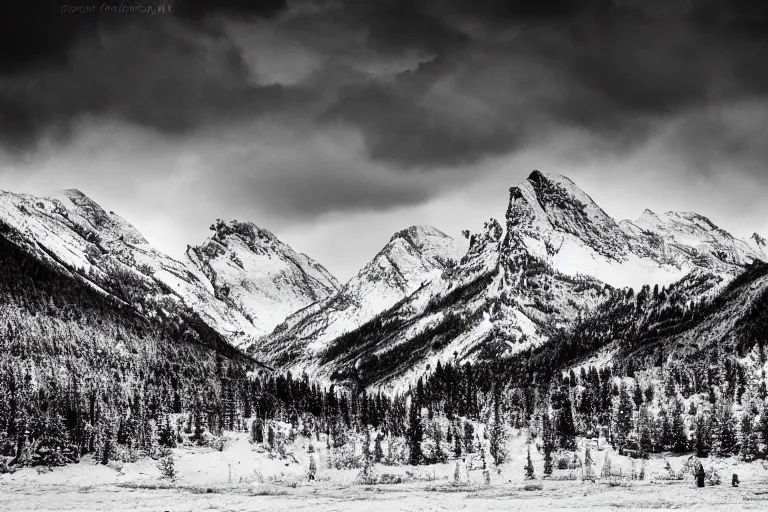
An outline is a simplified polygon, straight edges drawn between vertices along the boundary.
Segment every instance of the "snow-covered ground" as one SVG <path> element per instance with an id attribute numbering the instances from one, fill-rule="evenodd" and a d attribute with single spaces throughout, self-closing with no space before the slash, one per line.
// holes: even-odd
<path id="1" fill-rule="evenodd" d="M 224 450 L 185 447 L 173 450 L 178 475 L 174 483 L 162 478 L 155 460 L 143 459 L 134 463 L 93 464 L 87 457 L 79 464 L 42 472 L 26 469 L 0 476 L 0 510 L 131 510 L 154 511 L 211 510 L 315 511 L 470 510 L 643 510 L 651 509 L 710 510 L 768 510 L 768 467 L 762 463 L 744 464 L 731 459 L 715 461 L 722 477 L 722 485 L 697 488 L 691 477 L 680 480 L 665 480 L 667 461 L 674 472 L 680 471 L 687 457 L 658 457 L 647 462 L 644 482 L 618 478 L 583 481 L 580 477 L 574 481 L 560 481 L 570 470 L 556 470 L 553 479 L 541 480 L 543 462 L 541 454 L 532 445 L 531 452 L 537 480 L 531 482 L 524 479 L 525 435 L 516 436 L 509 444 L 513 457 L 498 470 L 491 468 L 490 485 L 485 485 L 478 459 L 468 463 L 458 485 L 453 482 L 456 462 L 420 467 L 375 465 L 373 472 L 379 479 L 386 474 L 403 482 L 394 484 L 358 485 L 355 480 L 360 471 L 328 469 L 324 442 L 313 443 L 316 448 L 317 478 L 311 482 L 306 477 L 309 462 L 308 441 L 300 437 L 281 457 L 249 443 L 247 435 L 232 433 Z M 600 474 L 607 453 L 615 471 L 630 474 L 632 461 L 607 449 L 592 451 L 596 474 Z M 739 474 L 740 486 L 736 488 L 730 486 L 732 472 Z M 713 463 L 705 460 L 705 468 Z"/>

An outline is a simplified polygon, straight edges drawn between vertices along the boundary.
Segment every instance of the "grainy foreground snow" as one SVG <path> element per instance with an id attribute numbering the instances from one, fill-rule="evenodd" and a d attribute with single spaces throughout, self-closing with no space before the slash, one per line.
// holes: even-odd
<path id="1" fill-rule="evenodd" d="M 134 463 L 99 465 L 85 459 L 79 464 L 40 473 L 31 468 L 0 476 L 0 510 L 103 510 L 182 511 L 212 510 L 229 511 L 391 511 L 584 510 L 768 510 L 768 469 L 760 463 L 746 464 L 730 460 L 719 460 L 723 485 L 697 488 L 691 478 L 679 481 L 659 480 L 666 461 L 677 471 L 682 465 L 684 456 L 648 460 L 646 481 L 599 480 L 595 482 L 542 480 L 528 482 L 523 479 L 525 458 L 522 450 L 515 449 L 511 462 L 504 464 L 499 472 L 491 469 L 491 485 L 484 485 L 481 468 L 471 469 L 458 485 L 453 484 L 454 462 L 432 466 L 408 467 L 375 466 L 374 473 L 401 475 L 406 482 L 398 484 L 355 485 L 358 470 L 329 470 L 323 458 L 324 443 L 319 443 L 317 480 L 309 482 L 306 477 L 308 459 L 303 438 L 285 458 L 275 457 L 248 442 L 246 434 L 231 434 L 232 440 L 222 452 L 207 448 L 181 448 L 173 450 L 179 475 L 174 483 L 161 478 L 154 460 L 144 459 Z M 631 465 L 630 460 L 610 452 L 613 468 Z M 536 474 L 541 476 L 542 464 L 540 455 L 532 449 Z M 593 452 L 598 471 L 607 449 Z M 737 472 L 742 485 L 737 488 L 730 487 L 730 475 Z M 524 443 L 519 439 L 512 441 L 512 448 L 520 448 Z M 525 490 L 530 483 L 541 485 L 541 489 Z"/>

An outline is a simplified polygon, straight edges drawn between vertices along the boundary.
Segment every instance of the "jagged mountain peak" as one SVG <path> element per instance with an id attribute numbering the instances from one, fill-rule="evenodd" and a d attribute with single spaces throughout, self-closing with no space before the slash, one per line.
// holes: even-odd
<path id="1" fill-rule="evenodd" d="M 598 206 L 592 198 L 566 177 L 534 171 L 526 181 L 510 189 L 510 201 L 507 213 L 507 253 L 514 254 L 524 253 L 551 265 L 554 269 L 571 275 L 586 274 L 618 287 L 671 282 L 697 267 L 726 275 L 735 275 L 747 264 L 764 253 L 735 238 L 703 215 L 692 212 L 668 212 L 661 214 L 646 209 L 637 220 L 618 223 Z"/>
<path id="2" fill-rule="evenodd" d="M 249 221 L 245 222 L 234 220 L 227 222 L 218 219 L 211 227 L 214 232 L 213 239 L 219 242 L 225 242 L 227 238 L 235 236 L 252 246 L 278 246 L 282 247 L 286 245 L 276 237 L 272 232 Z"/>
<path id="3" fill-rule="evenodd" d="M 4 226 L 16 244 L 42 260 L 49 261 L 71 273 L 77 274 L 95 287 L 145 311 L 173 308 L 182 304 L 199 314 L 206 323 L 237 345 L 244 341 L 239 333 L 251 338 L 262 335 L 292 312 L 337 291 L 338 283 L 322 266 L 307 256 L 298 254 L 267 230 L 250 223 L 217 221 L 212 227 L 214 234 L 200 247 L 187 247 L 186 262 L 176 261 L 150 245 L 137 229 L 112 211 L 107 211 L 79 189 L 67 189 L 50 198 L 40 198 L 28 195 L 0 192 L 0 226 Z M 247 307 L 266 303 L 269 314 Z"/>
<path id="4" fill-rule="evenodd" d="M 549 228 L 579 234 L 586 230 L 595 228 L 604 232 L 619 230 L 614 220 L 597 205 L 592 198 L 567 177 L 554 174 L 548 174 L 535 170 L 529 176 L 527 180 L 510 189 L 510 203 L 507 214 L 507 221 L 513 225 L 532 228 Z"/>
<path id="5" fill-rule="evenodd" d="M 755 234 L 754 232 L 750 238 L 750 239 L 754 241 L 755 245 L 759 247 L 766 247 L 767 243 L 765 238 L 755 232 Z"/>
<path id="6" fill-rule="evenodd" d="M 561 249 L 575 243 L 583 246 L 607 259 L 620 260 L 628 249 L 626 237 L 617 223 L 571 180 L 563 176 L 543 173 L 537 170 L 532 173 L 527 180 L 510 189 L 510 199 L 506 215 L 508 239 L 519 250 L 521 244 L 529 255 L 546 260 L 560 253 Z"/>
<path id="7" fill-rule="evenodd" d="M 186 257 L 190 264 L 204 276 L 216 296 L 249 319 L 260 335 L 266 334 L 293 312 L 336 293 L 339 285 L 335 278 L 321 265 L 307 256 L 297 252 L 279 239 L 270 231 L 250 222 L 231 221 L 227 222 L 218 219 L 211 227 L 213 235 L 199 246 L 187 248 Z"/>
<path id="8" fill-rule="evenodd" d="M 446 238 L 451 238 L 441 231 L 429 225 L 414 225 L 394 233 L 390 239 L 390 243 L 396 239 L 401 238 L 417 245 L 423 242 L 427 238 L 432 236 Z"/>
<path id="9" fill-rule="evenodd" d="M 422 267 L 425 263 L 432 267 L 444 265 L 443 257 L 458 260 L 463 253 L 461 244 L 448 235 L 433 227 L 424 225 L 414 225 L 395 233 L 373 261 L 384 259 L 397 267 L 403 267 L 403 271 L 410 272 L 410 267 L 415 266 Z"/>
<path id="10" fill-rule="evenodd" d="M 637 225 L 653 222 L 657 222 L 659 218 L 659 215 L 651 210 L 646 208 L 643 212 L 633 223 Z"/>
<path id="11" fill-rule="evenodd" d="M 414 225 L 395 233 L 388 242 L 364 268 L 345 285 L 345 289 L 354 289 L 368 286 L 363 283 L 376 282 L 398 290 L 398 296 L 412 289 L 415 284 L 419 284 L 426 275 L 434 271 L 441 271 L 449 264 L 449 260 L 458 261 L 465 252 L 464 245 L 436 228 L 422 225 Z"/>
<path id="12" fill-rule="evenodd" d="M 77 221 L 82 227 L 93 230 L 99 234 L 105 243 L 112 242 L 118 240 L 134 244 L 148 244 L 148 242 L 134 226 L 118 215 L 113 212 L 107 212 L 96 202 L 79 189 L 72 188 L 62 190 L 51 199 L 61 204 L 65 210 L 54 209 L 54 212 L 67 217 L 72 221 Z"/>
<path id="13" fill-rule="evenodd" d="M 80 199 L 86 200 L 90 202 L 94 201 L 79 189 L 75 188 L 70 188 L 59 191 L 59 194 L 65 196 L 74 200 L 75 198 Z"/>

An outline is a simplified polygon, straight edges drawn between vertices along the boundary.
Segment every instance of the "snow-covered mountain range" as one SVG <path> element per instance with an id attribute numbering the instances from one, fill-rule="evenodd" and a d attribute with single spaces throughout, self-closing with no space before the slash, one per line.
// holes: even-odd
<path id="1" fill-rule="evenodd" d="M 534 171 L 524 183 L 512 188 L 509 208 L 507 212 L 507 228 L 510 233 L 516 233 L 526 252 L 548 263 L 556 270 L 571 275 L 580 274 L 589 275 L 616 287 L 630 286 L 639 287 L 645 284 L 670 284 L 694 269 L 705 269 L 713 272 L 731 275 L 738 272 L 751 261 L 765 257 L 765 253 L 719 228 L 705 217 L 694 213 L 670 212 L 658 215 L 647 209 L 637 220 L 616 222 L 594 203 L 592 199 L 567 178 Z"/>
<path id="2" fill-rule="evenodd" d="M 395 234 L 380 252 L 359 272 L 335 294 L 295 313 L 263 340 L 257 341 L 252 348 L 255 354 L 297 370 L 311 370 L 318 359 L 339 336 L 354 330 L 432 281 L 441 279 L 442 274 L 457 264 L 463 253 L 464 245 L 434 228 L 426 226 L 413 226 Z"/>
<path id="3" fill-rule="evenodd" d="M 66 190 L 51 199 L 0 191 L 0 236 L 28 254 L 131 306 L 142 315 L 172 314 L 178 307 L 190 310 L 233 345 L 278 368 L 308 374 L 323 381 L 350 380 L 362 385 L 393 389 L 404 386 L 442 360 L 473 361 L 509 357 L 545 345 L 633 293 L 647 295 L 652 287 L 675 289 L 678 304 L 698 304 L 730 289 L 730 284 L 758 261 L 767 261 L 766 240 L 757 234 L 745 240 L 736 238 L 699 214 L 679 212 L 655 213 L 647 210 L 636 220 L 615 221 L 568 178 L 536 171 L 511 190 L 503 224 L 493 219 L 466 240 L 455 240 L 432 226 L 414 226 L 395 233 L 378 254 L 343 286 L 320 264 L 287 246 L 270 232 L 248 222 L 214 222 L 212 236 L 199 245 L 188 247 L 183 261 L 178 261 L 153 248 L 131 224 L 76 190 Z M 730 298 L 731 309 L 750 302 Z M 695 282 L 696 286 L 681 287 L 680 282 Z"/>
<path id="4" fill-rule="evenodd" d="M 666 287 L 688 275 L 715 275 L 717 284 L 704 290 L 711 295 L 724 287 L 753 262 L 766 258 L 759 236 L 746 241 L 734 237 L 698 214 L 671 212 L 659 215 L 646 211 L 637 221 L 615 221 L 568 178 L 534 171 L 523 183 L 511 188 L 504 228 L 492 218 L 481 231 L 471 236 L 469 247 L 457 265 L 442 265 L 441 272 L 427 273 L 412 291 L 401 287 L 389 303 L 367 300 L 372 281 L 367 269 L 376 268 L 376 259 L 351 281 L 339 295 L 297 313 L 252 348 L 253 353 L 283 368 L 306 372 L 321 379 L 349 379 L 369 385 L 392 387 L 405 385 L 441 360 L 476 360 L 509 356 L 545 343 L 555 335 L 571 327 L 614 296 L 617 288 Z M 362 293 L 360 281 L 369 286 Z M 439 261 L 449 261 L 447 252 Z M 413 266 L 421 271 L 430 267 Z"/>
<path id="5" fill-rule="evenodd" d="M 216 233 L 200 247 L 188 249 L 188 262 L 177 261 L 152 247 L 134 227 L 115 213 L 106 211 L 79 190 L 65 190 L 54 197 L 43 198 L 0 191 L 0 223 L 4 236 L 40 260 L 52 263 L 65 272 L 77 275 L 92 286 L 125 302 L 150 315 L 159 309 L 167 311 L 179 306 L 188 307 L 234 345 L 267 332 L 293 311 L 335 292 L 337 285 L 335 279 L 321 266 L 306 256 L 297 254 L 269 233 L 251 224 L 219 223 L 214 226 Z M 237 269 L 235 278 L 231 268 Z"/>

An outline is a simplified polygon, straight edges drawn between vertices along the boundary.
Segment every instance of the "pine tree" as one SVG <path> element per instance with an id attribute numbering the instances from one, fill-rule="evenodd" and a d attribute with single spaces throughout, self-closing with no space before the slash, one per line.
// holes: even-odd
<path id="1" fill-rule="evenodd" d="M 643 403 L 643 394 L 641 386 L 637 383 L 633 388 L 633 400 L 635 405 L 637 409 L 639 409 Z"/>
<path id="2" fill-rule="evenodd" d="M 500 410 L 501 408 L 500 402 L 501 398 L 501 394 L 498 390 L 500 386 L 496 386 L 494 394 L 495 395 L 494 406 L 494 416 L 489 443 L 490 454 L 493 457 L 494 463 L 497 467 L 503 463 L 506 459 L 505 438 L 504 426 Z"/>
<path id="3" fill-rule="evenodd" d="M 252 422 L 251 429 L 251 439 L 253 443 L 258 444 L 263 444 L 264 440 L 263 424 L 261 419 L 257 418 Z"/>
<path id="4" fill-rule="evenodd" d="M 557 417 L 557 431 L 560 442 L 560 447 L 565 450 L 576 450 L 576 429 L 573 423 L 573 412 L 571 409 L 571 401 L 567 391 L 564 395 L 561 409 Z"/>
<path id="5" fill-rule="evenodd" d="M 175 461 L 172 452 L 167 451 L 163 457 L 159 461 L 157 465 L 163 477 L 171 480 L 175 480 L 177 475 L 177 471 L 175 465 Z"/>
<path id="6" fill-rule="evenodd" d="M 696 418 L 695 431 L 695 442 L 696 458 L 704 458 L 708 457 L 712 449 L 712 443 L 711 428 L 709 419 L 705 414 L 701 414 Z"/>
<path id="7" fill-rule="evenodd" d="M 757 426 L 758 435 L 758 439 L 760 439 L 763 445 L 768 446 L 768 402 L 764 402 L 763 407 L 760 416 L 760 420 Z M 763 454 L 768 456 L 768 453 Z"/>
<path id="8" fill-rule="evenodd" d="M 103 465 L 107 465 L 112 457 L 115 450 L 115 441 L 113 435 L 112 427 L 109 421 L 106 421 L 103 430 L 103 435 L 104 437 L 102 447 L 101 462 Z"/>
<path id="9" fill-rule="evenodd" d="M 384 457 L 382 446 L 383 435 L 380 433 L 378 433 L 375 439 L 374 452 L 374 460 L 376 463 L 380 463 Z"/>
<path id="10" fill-rule="evenodd" d="M 370 431 L 367 427 L 365 430 L 364 444 L 363 442 L 362 452 L 364 463 L 364 469 L 366 473 L 370 470 L 369 469 L 373 462 L 372 458 L 371 445 L 371 438 Z"/>
<path id="11" fill-rule="evenodd" d="M 719 439 L 719 446 L 718 455 L 722 457 L 736 453 L 738 442 L 735 429 L 734 421 L 730 404 L 725 404 L 722 411 L 721 424 Z"/>
<path id="12" fill-rule="evenodd" d="M 615 425 L 615 431 L 618 436 L 620 444 L 623 444 L 633 425 L 633 408 L 632 399 L 626 386 L 622 385 L 620 391 L 619 405 L 616 414 Z"/>
<path id="13" fill-rule="evenodd" d="M 463 442 L 461 434 L 459 430 L 457 429 L 454 434 L 454 454 L 456 458 L 460 458 L 462 455 L 462 448 Z"/>
<path id="14" fill-rule="evenodd" d="M 365 428 L 365 439 L 363 442 L 363 459 L 367 462 L 369 465 L 373 457 L 373 453 L 371 451 L 371 433 L 370 429 Z"/>
<path id="15" fill-rule="evenodd" d="M 688 440 L 679 404 L 676 404 L 672 411 L 673 417 L 671 425 L 671 442 L 672 452 L 680 454 L 688 452 Z"/>
<path id="16" fill-rule="evenodd" d="M 530 453 L 530 447 L 529 447 L 527 455 L 527 463 L 525 469 L 525 478 L 526 480 L 530 480 L 535 479 L 534 467 L 532 461 Z"/>
<path id="17" fill-rule="evenodd" d="M 474 426 L 468 421 L 464 423 L 464 447 L 467 454 L 471 454 L 474 453 L 474 446 L 473 442 L 474 438 Z"/>
<path id="18" fill-rule="evenodd" d="M 638 411 L 638 422 L 637 426 L 638 434 L 638 445 L 640 452 L 639 454 L 640 458 L 645 458 L 647 454 L 653 451 L 653 436 L 652 432 L 653 428 L 652 422 L 649 416 L 647 404 L 643 403 Z"/>
<path id="19" fill-rule="evenodd" d="M 194 429 L 193 434 L 191 439 L 194 441 L 199 442 L 201 441 L 204 432 L 204 428 L 202 422 L 202 414 L 199 409 L 194 412 Z"/>
<path id="20" fill-rule="evenodd" d="M 545 412 L 543 416 L 542 430 L 544 457 L 544 474 L 546 477 L 551 476 L 553 469 L 553 460 L 552 453 L 554 449 L 554 437 L 548 412 Z"/>
<path id="21" fill-rule="evenodd" d="M 435 423 L 433 427 L 433 431 L 432 436 L 435 443 L 435 447 L 433 459 L 434 459 L 436 463 L 442 463 L 446 462 L 448 458 L 447 454 L 443 451 L 442 444 L 442 431 L 439 424 Z"/>
<path id="22" fill-rule="evenodd" d="M 164 415 L 160 428 L 158 432 L 158 442 L 161 447 L 170 448 L 176 448 L 176 434 L 173 428 L 172 424 L 168 415 Z"/>
<path id="23" fill-rule="evenodd" d="M 741 447 L 740 452 L 743 459 L 747 462 L 754 461 L 758 454 L 758 433 L 753 428 L 753 419 L 748 411 L 742 416 L 741 427 Z"/>
<path id="24" fill-rule="evenodd" d="M 663 407 L 660 412 L 659 425 L 660 429 L 659 434 L 659 447 L 661 451 L 669 449 L 672 445 L 672 438 L 671 434 L 672 428 L 668 413 Z"/>
<path id="25" fill-rule="evenodd" d="M 409 410 L 409 425 L 407 433 L 408 444 L 410 452 L 409 455 L 409 464 L 415 466 L 421 464 L 423 460 L 423 456 L 421 447 L 421 443 L 423 439 L 423 428 L 421 422 L 421 405 L 413 398 Z"/>

